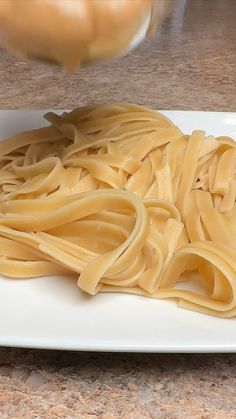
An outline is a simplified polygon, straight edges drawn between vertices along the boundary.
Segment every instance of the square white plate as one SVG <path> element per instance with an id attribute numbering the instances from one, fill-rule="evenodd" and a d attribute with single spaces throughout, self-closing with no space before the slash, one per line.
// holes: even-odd
<path id="1" fill-rule="evenodd" d="M 111 294 L 102 294 L 92 297 L 82 294 L 77 287 L 76 282 L 70 279 L 57 277 L 21 280 L 16 280 L 0 277 L 0 345 L 9 346 L 70 350 L 113 351 L 157 352 L 236 352 L 236 319 L 220 319 L 180 309 L 174 302 L 154 300 L 138 296 Z M 236 138 L 236 113 L 224 113 L 173 111 L 164 111 L 184 132 L 188 133 L 194 129 L 204 129 L 209 134 L 220 135 L 224 134 Z M 43 111 L 0 111 L 0 139 L 23 130 L 45 125 L 42 119 Z"/>

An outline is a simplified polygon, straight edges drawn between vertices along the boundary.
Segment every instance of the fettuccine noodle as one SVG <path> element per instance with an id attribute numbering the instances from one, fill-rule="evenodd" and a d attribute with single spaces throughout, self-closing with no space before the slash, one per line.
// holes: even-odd
<path id="1" fill-rule="evenodd" d="M 222 317 L 232 317 L 236 315 L 236 150 L 235 142 L 227 137 L 206 136 L 203 131 L 195 131 L 189 136 L 182 133 L 170 120 L 160 113 L 136 105 L 120 104 L 83 107 L 61 115 L 50 113 L 45 116 L 50 123 L 48 127 L 19 134 L 0 143 L 0 273 L 10 277 L 21 278 L 67 274 L 77 276 L 80 289 L 93 295 L 100 291 L 107 292 L 127 292 L 157 298 L 169 298 L 177 300 L 180 307 Z"/>

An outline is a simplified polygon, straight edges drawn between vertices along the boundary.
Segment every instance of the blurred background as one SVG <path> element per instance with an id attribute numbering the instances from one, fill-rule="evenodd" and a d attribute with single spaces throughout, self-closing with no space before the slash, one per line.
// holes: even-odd
<path id="1" fill-rule="evenodd" d="M 236 0 L 176 0 L 175 7 L 171 15 L 153 37 L 147 40 L 127 56 L 99 66 L 83 68 L 74 73 L 70 73 L 63 69 L 42 64 L 28 63 L 14 57 L 11 53 L 0 49 L 0 108 L 16 109 L 71 108 L 91 102 L 124 101 L 129 101 L 150 106 L 159 109 L 184 109 L 203 110 L 236 111 Z"/>

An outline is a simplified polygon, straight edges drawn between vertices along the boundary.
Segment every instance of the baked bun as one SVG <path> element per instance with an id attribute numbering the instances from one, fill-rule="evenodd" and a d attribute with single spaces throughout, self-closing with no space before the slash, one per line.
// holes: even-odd
<path id="1" fill-rule="evenodd" d="M 170 0 L 0 0 L 0 26 L 1 36 L 6 47 L 25 57 L 39 57 L 50 61 L 54 61 L 72 69 L 83 63 L 101 60 L 120 55 L 144 38 L 150 27 L 164 15 L 166 9 L 165 5 Z"/>

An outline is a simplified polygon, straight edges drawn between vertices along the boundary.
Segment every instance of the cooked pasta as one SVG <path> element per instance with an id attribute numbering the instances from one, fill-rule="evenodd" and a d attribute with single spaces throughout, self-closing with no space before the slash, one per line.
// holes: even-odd
<path id="1" fill-rule="evenodd" d="M 70 275 L 77 277 L 79 289 L 93 295 L 99 292 L 126 292 L 157 298 L 176 299 L 181 307 L 221 317 L 232 317 L 236 315 L 236 150 L 235 142 L 227 137 L 206 136 L 202 130 L 185 136 L 170 120 L 160 113 L 136 105 L 122 104 L 86 106 L 61 115 L 49 113 L 44 117 L 51 123 L 48 127 L 19 134 L 0 143 L 0 273 L 9 277 L 22 278 L 55 275 Z"/>

